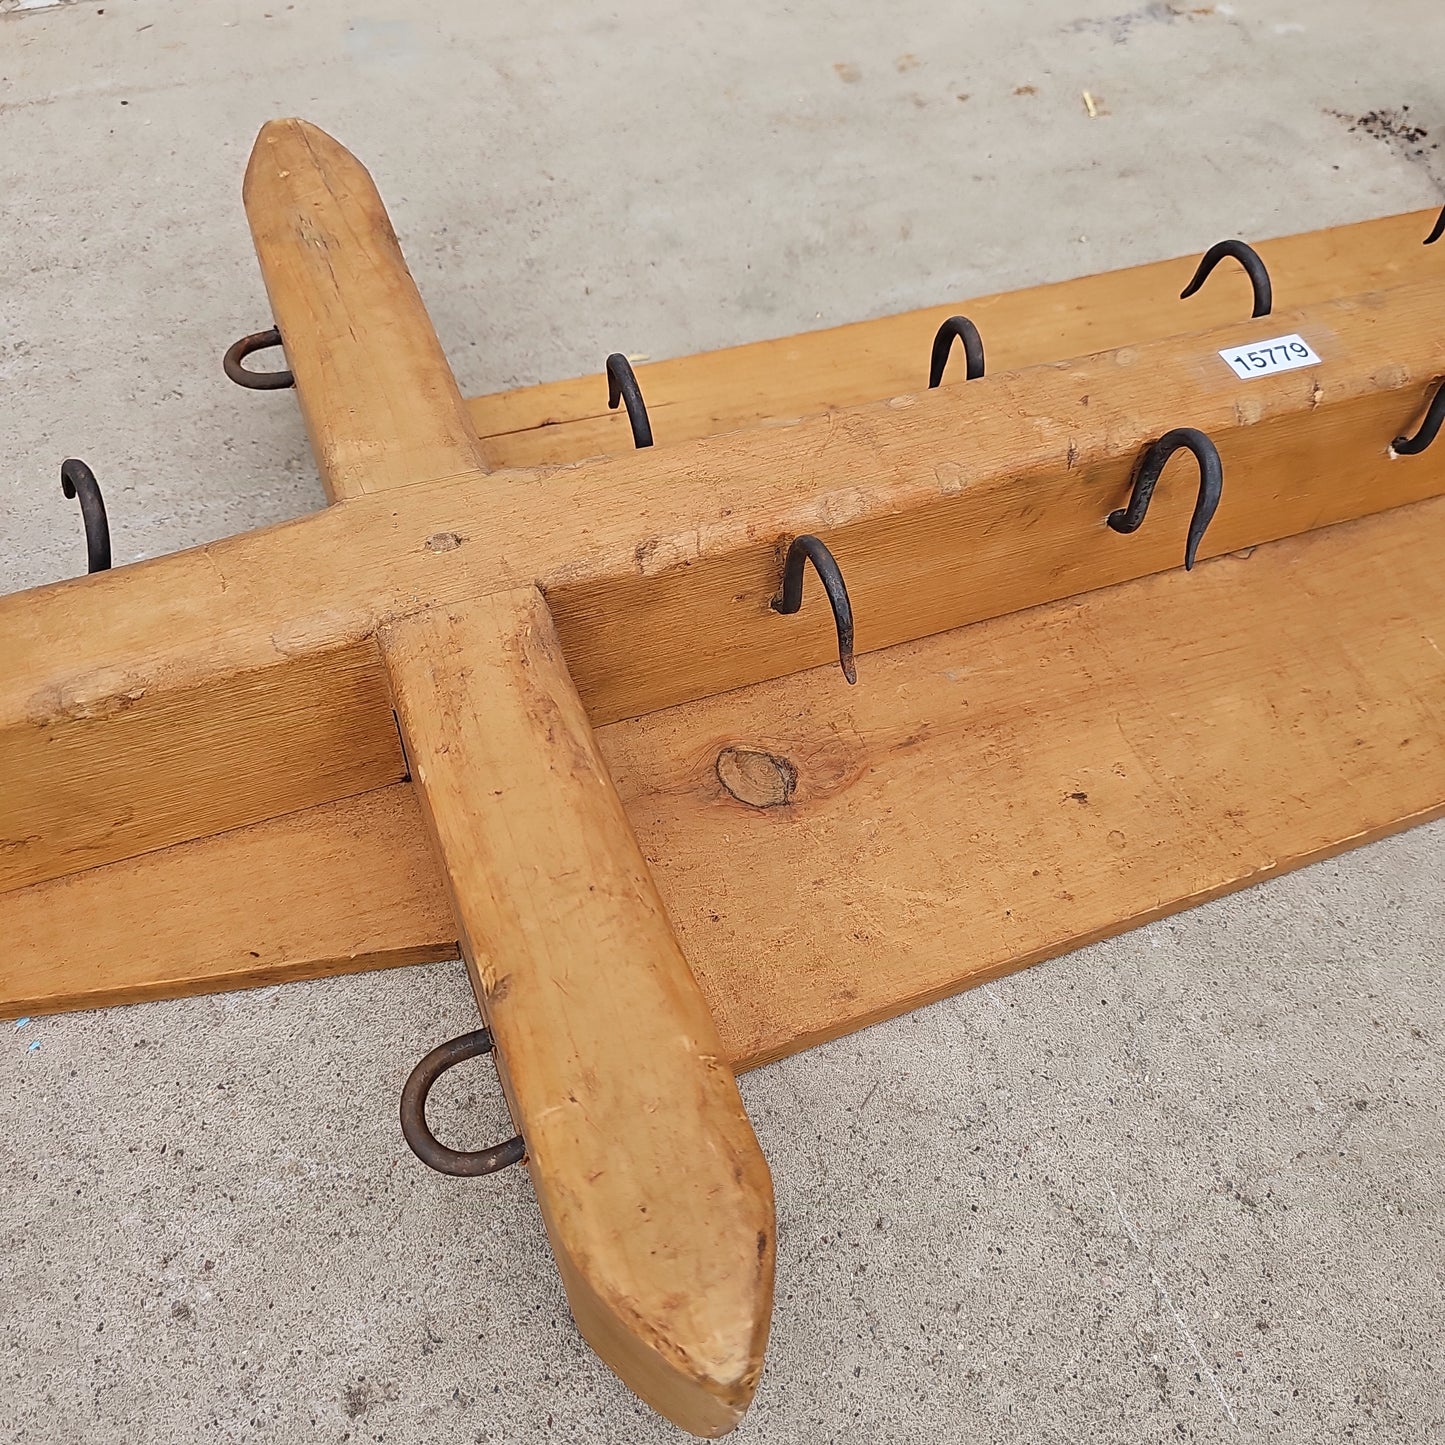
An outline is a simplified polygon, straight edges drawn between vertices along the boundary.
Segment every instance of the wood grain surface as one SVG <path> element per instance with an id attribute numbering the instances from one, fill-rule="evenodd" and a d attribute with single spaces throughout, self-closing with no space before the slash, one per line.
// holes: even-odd
<path id="1" fill-rule="evenodd" d="M 383 620 L 515 585 L 543 585 L 577 686 L 597 725 L 822 664 L 836 651 L 830 616 L 815 596 L 792 618 L 772 612 L 783 544 L 798 533 L 818 533 L 835 552 L 852 596 L 864 677 L 871 650 L 1179 565 L 1198 482 L 1184 457 L 1166 471 L 1143 529 L 1129 537 L 1107 530 L 1105 517 L 1125 501 L 1140 448 L 1176 425 L 1196 425 L 1215 437 L 1225 462 L 1224 499 L 1202 554 L 1231 550 L 1445 492 L 1439 454 L 1394 458 L 1389 441 L 1413 424 L 1445 360 L 1445 344 L 1427 321 L 1445 299 L 1445 281 L 1269 317 L 1271 335 L 1299 330 L 1326 361 L 1307 370 L 1240 382 L 1217 350 L 1260 338 L 1259 323 L 985 379 L 774 429 L 739 432 L 533 478 L 493 475 L 484 487 L 452 479 L 363 496 L 293 524 L 0 600 L 0 785 L 6 799 L 0 886 L 17 886 L 378 786 L 374 752 L 343 740 L 382 736 L 389 726 L 377 675 L 356 675 L 368 639 Z M 276 719 L 308 717 L 319 706 L 327 713 L 278 746 Z M 170 775 L 212 780 L 154 806 Z M 138 766 L 116 766 L 118 718 Z M 65 794 L 81 779 L 94 805 L 77 811 Z"/>
<path id="2" fill-rule="evenodd" d="M 872 656 L 855 690 L 826 667 L 599 730 L 599 745 L 733 1064 L 744 1069 L 968 986 L 1445 813 L 1445 500 L 1434 500 L 1255 550 L 889 649 Z M 419 816 L 391 790 L 0 897 L 0 1012 L 29 1013 L 386 964 L 415 949 L 444 951 L 453 936 Z M 171 927 L 142 940 L 140 922 L 179 906 Z M 247 878 L 247 908 L 226 901 L 227 879 Z M 236 963 L 254 949 L 267 966 L 238 975 Z M 372 831 L 378 848 L 358 853 L 349 840 Z"/>
<path id="3" fill-rule="evenodd" d="M 775 1237 L 772 1184 L 708 1008 L 689 969 L 602 759 L 540 593 L 527 589 L 416 615 L 383 628 L 381 640 L 416 786 L 453 905 L 478 1004 L 494 1035 L 498 1070 L 527 1153 L 533 1184 L 575 1320 L 595 1350 L 653 1408 L 697 1435 L 719 1435 L 737 1423 L 757 1388 L 771 1316 Z"/>
<path id="4" fill-rule="evenodd" d="M 255 140 L 242 191 L 258 258 L 323 485 L 332 502 L 393 486 L 488 469 L 488 462 L 373 181 L 359 161 L 320 128 L 298 119 L 268 121 Z"/>

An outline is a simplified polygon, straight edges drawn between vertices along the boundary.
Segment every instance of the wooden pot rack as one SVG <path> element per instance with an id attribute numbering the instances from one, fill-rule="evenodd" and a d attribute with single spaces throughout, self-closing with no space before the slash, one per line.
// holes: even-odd
<path id="1" fill-rule="evenodd" d="M 1281 309 L 1254 319 L 1242 281 L 1221 274 L 1181 301 L 1192 262 L 1170 262 L 639 368 L 615 365 L 619 408 L 599 375 L 466 401 L 459 393 L 369 175 L 340 145 L 302 120 L 266 125 L 246 171 L 245 203 L 288 367 L 332 507 L 291 524 L 0 600 L 0 934 L 0 1013 L 35 1015 L 465 955 L 486 1029 L 448 1047 L 408 1087 L 409 1130 L 445 1169 L 492 1165 L 425 1139 L 425 1083 L 453 1061 L 493 1046 L 501 1079 L 552 1245 L 579 1329 L 633 1391 L 688 1431 L 716 1436 L 735 1426 L 756 1390 L 771 1315 L 775 1225 L 770 1181 L 733 1074 L 1042 959 L 1445 812 L 1445 451 L 1407 455 L 1392 445 L 1427 416 L 1445 365 L 1445 277 L 1422 213 L 1262 244 Z M 1191 573 L 1180 568 L 1200 471 L 1186 455 L 1167 467 L 1142 529 L 1115 531 L 1150 445 L 1185 426 L 1218 450 L 1224 489 Z M 844 580 L 856 626 L 859 686 L 840 676 L 834 619 L 811 570 L 796 614 L 776 611 L 785 554 L 798 537 L 816 537 Z M 987 345 L 987 374 L 926 389 L 929 340 L 962 311 Z M 66 485 L 85 508 L 93 566 L 103 566 L 99 491 L 70 463 Z M 1226 360 L 1295 337 L 1258 370 Z M 633 448 L 640 398 L 657 445 Z"/>

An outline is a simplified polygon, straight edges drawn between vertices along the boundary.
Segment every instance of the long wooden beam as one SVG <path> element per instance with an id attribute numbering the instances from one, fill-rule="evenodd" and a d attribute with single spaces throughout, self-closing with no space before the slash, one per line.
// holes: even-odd
<path id="1" fill-rule="evenodd" d="M 401 777 L 401 759 L 375 703 L 381 688 L 368 638 L 378 619 L 472 591 L 533 581 L 568 592 L 553 595 L 589 705 L 604 718 L 807 663 L 826 649 L 827 622 L 809 615 L 778 629 L 770 615 L 748 619 L 772 653 L 760 658 L 727 635 L 737 605 L 713 609 L 700 636 L 709 643 L 678 669 L 683 692 L 648 690 L 666 671 L 671 630 L 693 631 L 687 600 L 657 594 L 654 574 L 707 562 L 715 580 L 745 584 L 722 600 L 754 604 L 772 589 L 769 538 L 857 514 L 857 497 L 821 489 L 810 517 L 760 492 L 764 532 L 740 538 L 754 505 L 745 488 L 711 487 L 705 469 L 730 462 L 723 447 L 710 456 L 678 455 L 673 465 L 701 475 L 701 486 L 679 488 L 676 475 L 644 476 L 641 492 L 620 488 L 596 529 L 586 515 L 618 481 L 604 472 L 597 487 L 563 487 L 546 500 L 523 478 L 493 497 L 522 537 L 556 538 L 560 544 L 528 565 L 491 518 L 460 517 L 426 498 L 392 516 L 371 512 L 362 547 L 349 527 L 320 527 L 201 549 L 141 581 L 145 568 L 87 582 L 0 607 L 0 636 L 23 654 L 26 633 L 38 644 L 7 677 L 0 708 L 0 778 L 9 786 L 0 849 L 0 888 L 52 877 L 354 793 Z M 291 358 L 326 424 L 342 435 L 332 494 L 411 483 L 467 462 L 467 428 L 457 426 L 452 383 L 369 176 L 343 149 L 304 122 L 279 122 L 262 131 L 247 181 L 259 249 L 281 320 L 316 343 Z M 589 657 L 591 638 L 626 638 L 609 613 L 647 592 L 654 636 L 639 638 L 650 675 L 609 677 L 610 656 Z M 377 440 L 385 430 L 324 390 L 344 373 L 365 397 L 378 382 L 382 409 L 415 396 L 416 432 L 399 423 L 401 467 Z M 1376 276 L 1384 242 L 1339 233 L 1320 244 L 1337 248 L 1343 275 Z M 1092 319 L 1060 291 L 1039 305 L 1059 311 L 1060 345 L 1083 345 Z M 741 464 L 795 471 L 809 464 L 808 445 Z M 964 465 L 949 458 L 921 478 L 944 491 L 962 484 Z M 387 522 L 421 555 L 392 570 Z M 680 507 L 658 509 L 647 488 L 659 485 Z M 1422 250 L 1402 226 L 1397 248 L 1409 258 Z M 719 644 L 742 672 L 719 673 Z M 1135 537 L 1130 559 L 1144 564 L 1148 541 Z M 573 511 L 571 527 L 558 527 L 554 502 Z M 427 574 L 445 574 L 446 588 L 430 596 Z M 102 602 L 100 620 L 79 598 Z M 1387 373 L 1410 384 L 1408 365 Z M 741 540 L 743 553 L 718 557 Z"/>
<path id="2" fill-rule="evenodd" d="M 366 496 L 296 523 L 0 601 L 7 670 L 0 682 L 0 782 L 6 801 L 0 887 L 14 887 L 273 816 L 279 798 L 301 807 L 374 787 L 400 774 L 327 744 L 327 737 L 383 737 L 389 723 L 376 672 L 355 670 L 379 622 L 415 611 L 534 582 L 546 591 L 577 686 L 596 724 L 632 716 L 822 663 L 834 650 L 830 617 L 815 600 L 792 619 L 771 612 L 782 544 L 801 532 L 823 535 L 845 571 L 864 652 L 1179 565 L 1196 483 L 1181 464 L 1164 477 L 1145 528 L 1130 537 L 1107 531 L 1103 519 L 1125 501 L 1141 446 L 1182 423 L 1214 436 L 1227 465 L 1224 500 L 1201 555 L 1226 552 L 1441 493 L 1445 476 L 1435 456 L 1395 458 L 1389 440 L 1411 425 L 1445 360 L 1445 346 L 1427 320 L 1445 305 L 1445 283 L 1344 300 L 1219 331 L 986 379 L 802 422 L 596 462 L 543 478 L 495 474 L 483 489 L 457 479 Z M 1320 366 L 1242 382 L 1218 354 L 1261 339 L 1261 334 L 1302 333 L 1324 359 Z M 152 802 L 167 770 L 215 781 L 157 814 Z M 277 720 L 326 711 L 320 732 L 278 743 Z M 112 722 L 123 715 L 134 766 L 115 765 Z"/>
<path id="3" fill-rule="evenodd" d="M 534 468 L 627 451 L 633 447 L 625 413 L 606 409 L 607 379 L 598 373 L 461 401 L 372 179 L 358 160 L 317 127 L 296 119 L 265 125 L 248 168 L 245 196 L 261 266 L 283 334 L 324 486 L 332 500 L 432 478 L 439 442 L 449 455 L 447 474 L 490 468 Z M 934 330 L 950 315 L 966 313 L 984 330 L 991 369 L 1007 371 L 1221 326 L 1247 313 L 1248 283 L 1229 268 L 1185 304 L 1177 296 L 1198 258 L 1183 257 L 1016 291 L 992 294 L 867 321 L 639 366 L 639 379 L 662 446 L 762 423 L 849 408 L 921 388 Z M 1276 299 L 1294 309 L 1334 297 L 1426 281 L 1440 275 L 1439 258 L 1422 245 L 1435 213 L 1421 211 L 1261 242 L 1256 246 L 1276 280 Z"/>
<path id="4" fill-rule="evenodd" d="M 1227 266 L 1187 303 L 1178 296 L 1196 266 L 1197 255 L 944 304 L 900 314 L 635 367 L 659 447 L 745 427 L 838 410 L 920 390 L 926 384 L 930 344 L 938 326 L 951 315 L 966 314 L 981 328 L 990 370 L 1009 371 L 1227 325 L 1250 312 L 1250 286 L 1240 270 Z M 1290 310 L 1349 295 L 1445 278 L 1445 258 L 1422 244 L 1437 215 L 1432 209 L 1266 241 L 1256 246 L 1273 277 L 1276 301 Z M 625 412 L 606 409 L 607 379 L 598 373 L 473 398 L 466 402 L 472 422 L 497 467 L 538 467 L 627 452 L 634 446 Z"/>
<path id="5" fill-rule="evenodd" d="M 1215 560 L 893 648 L 870 656 L 862 685 L 842 690 L 829 669 L 805 673 L 601 729 L 597 741 L 734 1067 L 747 1068 L 1020 967 L 1445 813 L 1445 564 L 1445 498 Z M 415 803 L 407 785 L 0 897 L 0 1018 L 330 973 L 452 953 L 457 932 Z"/>
<path id="6" fill-rule="evenodd" d="M 498 1071 L 525 1144 L 534 1187 L 575 1319 L 594 1349 L 652 1407 L 695 1434 L 718 1435 L 736 1425 L 757 1387 L 771 1314 L 775 1235 L 771 1181 L 705 1001 L 697 988 L 600 755 L 541 595 L 528 589 L 412 616 L 382 629 L 383 650 L 420 797 L 455 911 L 479 1006 L 495 1037 Z"/>
<path id="7" fill-rule="evenodd" d="M 410 483 L 488 470 L 489 464 L 372 179 L 360 162 L 321 129 L 296 118 L 267 122 L 256 139 L 242 191 L 261 268 L 323 485 L 333 501 Z"/>

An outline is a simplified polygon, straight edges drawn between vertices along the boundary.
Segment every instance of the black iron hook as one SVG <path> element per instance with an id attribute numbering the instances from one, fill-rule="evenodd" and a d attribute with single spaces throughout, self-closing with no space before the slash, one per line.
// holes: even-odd
<path id="1" fill-rule="evenodd" d="M 458 1177 L 478 1177 L 490 1174 L 521 1161 L 527 1152 L 521 1136 L 515 1136 L 498 1145 L 480 1151 L 457 1151 L 441 1144 L 431 1132 L 425 1117 L 425 1104 L 431 1088 L 442 1074 L 464 1061 L 492 1052 L 494 1045 L 490 1030 L 484 1027 L 443 1044 L 432 1050 L 414 1067 L 403 1088 L 400 1109 L 401 1128 L 406 1142 L 421 1161 L 438 1172 Z"/>
<path id="2" fill-rule="evenodd" d="M 110 538 L 107 515 L 101 490 L 91 470 L 83 461 L 72 458 L 64 461 L 61 468 L 61 484 L 64 495 L 72 500 L 78 498 L 85 531 L 88 557 L 88 572 L 93 573 L 109 570 L 112 564 Z"/>
<path id="3" fill-rule="evenodd" d="M 1393 439 L 1392 449 L 1396 454 L 1409 456 L 1421 454 L 1432 445 L 1445 422 L 1445 380 L 1441 380 L 1436 388 L 1419 429 L 1414 437 L 1402 436 Z"/>
<path id="4" fill-rule="evenodd" d="M 1445 208 L 1443 208 L 1430 234 L 1423 244 L 1430 245 L 1435 243 L 1445 236 Z"/>
<path id="5" fill-rule="evenodd" d="M 295 383 L 293 373 L 286 369 L 270 372 L 255 372 L 242 366 L 243 359 L 254 352 L 282 346 L 280 330 L 273 328 L 243 337 L 227 350 L 223 358 L 223 368 L 227 377 L 240 386 L 258 390 L 282 389 L 294 387 Z"/>
<path id="6" fill-rule="evenodd" d="M 639 449 L 653 446 L 653 437 L 647 411 L 633 368 L 624 354 L 614 353 L 607 358 L 606 365 L 609 392 L 608 407 L 615 410 L 621 400 L 625 405 L 633 435 L 635 447 Z"/>
<path id="7" fill-rule="evenodd" d="M 1144 521 L 1155 487 L 1166 464 L 1176 451 L 1187 449 L 1196 457 L 1200 472 L 1200 491 L 1187 534 L 1185 568 L 1192 571 L 1200 544 L 1221 500 L 1223 476 L 1222 462 L 1213 441 L 1202 431 L 1187 427 L 1172 430 L 1146 448 L 1135 471 L 1128 508 L 1113 511 L 1107 519 L 1108 526 L 1119 533 L 1128 534 L 1137 530 Z"/>
<path id="8" fill-rule="evenodd" d="M 1222 259 L 1231 258 L 1239 261 L 1249 278 L 1253 289 L 1254 302 L 1252 316 L 1256 318 L 1268 316 L 1272 309 L 1272 286 L 1265 263 L 1254 249 L 1242 241 L 1232 239 L 1219 242 L 1208 250 L 1201 260 L 1193 278 L 1181 294 L 1181 299 L 1188 299 L 1197 293 Z"/>
<path id="9" fill-rule="evenodd" d="M 769 603 L 773 610 L 784 615 L 797 614 L 802 604 L 805 561 L 811 561 L 823 587 L 833 613 L 837 635 L 840 666 L 848 683 L 856 685 L 857 677 L 854 656 L 854 621 L 846 586 L 835 559 L 822 541 L 814 535 L 801 535 L 792 540 L 787 552 L 780 592 Z"/>
<path id="10" fill-rule="evenodd" d="M 963 342 L 966 367 L 966 380 L 978 379 L 985 375 L 985 353 L 981 336 L 976 326 L 965 316 L 953 316 L 944 321 L 937 331 L 932 346 L 930 366 L 929 389 L 937 388 L 941 382 L 956 338 Z"/>

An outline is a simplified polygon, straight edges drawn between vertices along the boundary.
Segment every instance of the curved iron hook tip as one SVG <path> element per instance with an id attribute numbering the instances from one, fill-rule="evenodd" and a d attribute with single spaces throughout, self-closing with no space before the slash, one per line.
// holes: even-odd
<path id="1" fill-rule="evenodd" d="M 94 573 L 110 569 L 112 564 L 110 537 L 107 514 L 99 485 L 90 468 L 82 461 L 72 458 L 64 461 L 61 468 L 61 482 L 63 494 L 70 499 L 78 499 L 86 536 L 88 560 L 88 572 Z"/>
<path id="2" fill-rule="evenodd" d="M 856 685 L 857 677 L 854 656 L 854 624 L 850 600 L 838 564 L 825 544 L 815 535 L 801 535 L 792 540 L 786 555 L 781 590 L 769 603 L 773 610 L 784 615 L 797 614 L 802 604 L 805 562 L 811 561 L 822 584 L 833 614 L 837 636 L 840 667 L 848 683 Z"/>
<path id="3" fill-rule="evenodd" d="M 278 328 L 273 327 L 263 331 L 242 337 L 227 350 L 223 357 L 223 368 L 227 377 L 236 384 L 249 389 L 262 390 L 293 388 L 295 383 L 293 374 L 288 368 L 272 372 L 255 372 L 244 367 L 241 362 L 252 353 L 284 345 Z"/>
<path id="4" fill-rule="evenodd" d="M 1421 427 L 1413 437 L 1401 436 L 1394 439 L 1392 449 L 1396 454 L 1408 456 L 1417 455 L 1425 451 L 1433 444 L 1445 422 L 1445 378 L 1437 384 Z"/>
<path id="5" fill-rule="evenodd" d="M 933 340 L 930 364 L 929 389 L 937 388 L 941 383 L 951 352 L 954 340 L 959 339 L 963 343 L 966 367 L 966 380 L 978 379 L 985 375 L 985 353 L 982 338 L 976 326 L 967 317 L 953 316 L 943 322 Z"/>
<path id="6" fill-rule="evenodd" d="M 653 437 L 647 410 L 632 366 L 624 354 L 615 353 L 607 357 L 606 366 L 609 393 L 608 398 L 609 409 L 616 409 L 621 401 L 625 403 L 636 449 L 653 446 Z"/>
<path id="7" fill-rule="evenodd" d="M 1201 260 L 1192 280 L 1181 293 L 1180 299 L 1188 299 L 1198 292 L 1222 259 L 1232 258 L 1240 262 L 1253 287 L 1253 318 L 1268 316 L 1272 309 L 1272 285 L 1265 263 L 1254 249 L 1242 241 L 1232 239 L 1219 242 L 1208 250 Z"/>
<path id="8" fill-rule="evenodd" d="M 1430 234 L 1425 240 L 1424 245 L 1432 245 L 1445 236 L 1445 208 L 1443 208 Z"/>
<path id="9" fill-rule="evenodd" d="M 521 1161 L 527 1153 L 521 1136 L 515 1136 L 498 1145 L 480 1151 L 458 1151 L 441 1144 L 432 1133 L 425 1117 L 426 1100 L 431 1089 L 441 1074 L 467 1060 L 492 1052 L 494 1046 L 491 1032 L 485 1027 L 447 1042 L 430 1051 L 415 1067 L 404 1085 L 400 1107 L 401 1128 L 407 1144 L 422 1162 L 439 1172 L 457 1177 L 478 1177 L 490 1174 Z"/>
<path id="10" fill-rule="evenodd" d="M 1213 441 L 1202 431 L 1188 427 L 1173 429 L 1146 448 L 1135 471 L 1130 499 L 1126 508 L 1112 512 L 1107 519 L 1108 526 L 1119 533 L 1130 534 L 1143 524 L 1156 485 L 1167 462 L 1178 450 L 1188 450 L 1196 457 L 1200 472 L 1200 490 L 1188 529 L 1184 569 L 1192 571 L 1200 544 L 1221 500 L 1223 476 L 1222 462 Z"/>

